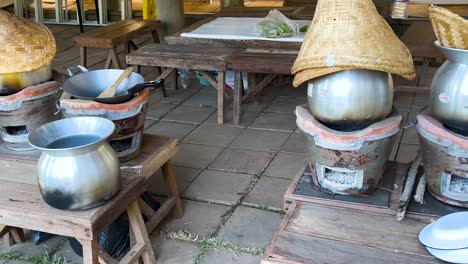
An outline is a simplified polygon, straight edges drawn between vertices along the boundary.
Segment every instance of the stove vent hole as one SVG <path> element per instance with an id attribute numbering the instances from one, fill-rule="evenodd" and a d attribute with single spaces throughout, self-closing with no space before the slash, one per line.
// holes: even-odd
<path id="1" fill-rule="evenodd" d="M 6 133 L 7 134 L 13 136 L 17 136 L 24 135 L 28 134 L 27 127 L 24 125 L 20 126 L 9 126 L 3 127 L 3 128 Z"/>
<path id="2" fill-rule="evenodd" d="M 356 172 L 348 172 L 338 171 L 327 168 L 325 168 L 324 174 L 324 178 L 328 181 L 335 184 L 340 185 L 351 186 L 354 184 L 355 180 Z"/>
<path id="3" fill-rule="evenodd" d="M 458 176 L 452 175 L 451 178 L 449 189 L 449 191 L 454 192 L 467 194 L 468 196 L 468 180 L 467 178 L 463 178 Z"/>
<path id="4" fill-rule="evenodd" d="M 125 151 L 132 148 L 133 144 L 133 137 L 128 138 L 119 140 L 110 140 L 109 143 L 112 148 L 118 153 Z"/>

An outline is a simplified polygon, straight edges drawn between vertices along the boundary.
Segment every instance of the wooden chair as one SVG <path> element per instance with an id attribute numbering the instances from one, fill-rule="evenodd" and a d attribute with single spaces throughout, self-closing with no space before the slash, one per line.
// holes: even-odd
<path id="1" fill-rule="evenodd" d="M 117 69 L 122 68 L 117 56 L 117 47 L 123 43 L 125 46 L 125 52 L 127 53 L 138 48 L 133 41 L 133 39 L 146 33 L 151 33 L 155 44 L 160 42 L 157 30 L 158 30 L 160 24 L 159 21 L 151 20 L 137 20 L 134 19 L 130 20 L 123 20 L 115 23 L 108 26 L 97 28 L 74 37 L 73 40 L 76 46 L 80 47 L 80 64 L 86 67 L 87 61 L 87 47 L 108 49 L 108 55 L 105 68 L 110 68 L 111 64 Z"/>

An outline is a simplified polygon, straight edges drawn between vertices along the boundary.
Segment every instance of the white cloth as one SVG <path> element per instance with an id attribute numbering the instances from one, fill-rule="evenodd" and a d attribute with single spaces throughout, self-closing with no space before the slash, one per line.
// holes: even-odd
<path id="1" fill-rule="evenodd" d="M 234 40 L 265 40 L 272 41 L 295 42 L 303 42 L 304 38 L 304 35 L 299 35 L 286 38 L 266 38 L 259 35 L 256 31 L 256 26 L 263 18 L 228 17 L 227 17 L 220 17 L 201 26 L 193 31 L 181 34 L 182 37 L 199 38 Z M 301 27 L 311 24 L 311 21 L 305 20 L 293 20 Z"/>

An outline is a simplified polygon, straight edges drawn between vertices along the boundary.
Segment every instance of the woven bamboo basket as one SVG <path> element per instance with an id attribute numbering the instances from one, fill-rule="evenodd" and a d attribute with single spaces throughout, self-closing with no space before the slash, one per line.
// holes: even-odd
<path id="1" fill-rule="evenodd" d="M 379 14 L 372 0 L 319 0 L 317 6 L 313 21 L 306 35 L 299 54 L 292 69 L 292 73 L 296 75 L 293 85 L 297 86 L 306 81 L 323 75 L 348 69 L 365 69 L 382 71 L 396 74 L 408 79 L 415 79 L 415 72 L 412 57 L 408 49 L 398 38 L 387 23 Z"/>
<path id="2" fill-rule="evenodd" d="M 22 18 L 17 17 L 6 11 L 0 10 L 0 74 L 24 72 L 27 72 L 39 69 L 50 64 L 56 53 L 56 43 L 52 33 L 46 26 L 32 22 Z"/>
<path id="3" fill-rule="evenodd" d="M 434 31 L 439 42 L 443 46 L 452 48 L 461 49 L 468 49 L 468 21 L 462 17 L 444 8 L 435 6 L 431 6 L 429 9 L 429 14 L 432 24 Z"/>

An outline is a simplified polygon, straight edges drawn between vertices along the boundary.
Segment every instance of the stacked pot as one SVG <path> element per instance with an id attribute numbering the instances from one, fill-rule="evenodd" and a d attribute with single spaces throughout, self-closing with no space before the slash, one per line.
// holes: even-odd
<path id="1" fill-rule="evenodd" d="M 408 50 L 393 32 L 390 27 L 378 13 L 376 8 L 371 0 L 344 0 L 326 1 L 322 0 L 317 3 L 316 13 L 292 70 L 295 75 L 294 87 L 308 82 L 308 106 L 298 107 L 296 112 L 298 125 L 304 134 L 309 154 L 309 162 L 312 172 L 313 181 L 318 188 L 326 192 L 359 195 L 372 193 L 381 183 L 385 164 L 391 151 L 394 137 L 398 132 L 402 118 L 392 106 L 393 100 L 393 83 L 391 74 L 396 74 L 408 79 L 414 79 L 415 73 L 412 58 Z"/>

